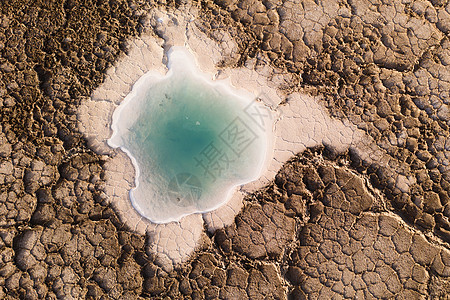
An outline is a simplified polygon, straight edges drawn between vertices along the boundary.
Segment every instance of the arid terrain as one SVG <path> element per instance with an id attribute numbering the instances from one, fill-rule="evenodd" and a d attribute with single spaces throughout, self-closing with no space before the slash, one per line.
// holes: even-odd
<path id="1" fill-rule="evenodd" d="M 450 299 L 450 2 L 442 0 L 420 1 L 333 0 L 317 1 L 239 0 L 154 2 L 141 0 L 57 1 L 10 1 L 0 3 L 0 299 L 379 299 Z M 106 72 L 130 51 L 127 41 L 142 34 L 153 9 L 175 11 L 187 6 L 195 7 L 199 16 L 192 22 L 212 39 L 219 41 L 226 31 L 238 47 L 233 59 L 220 63 L 217 68 L 230 69 L 242 67 L 249 61 L 265 60 L 275 70 L 292 78 L 282 88 L 288 94 L 296 92 L 316 97 L 329 116 L 363 131 L 383 155 L 366 157 L 361 144 L 342 152 L 322 141 L 291 157 L 268 185 L 245 198 L 243 207 L 230 225 L 215 231 L 204 230 L 202 243 L 187 261 L 170 270 L 162 268 L 146 245 L 150 238 L 127 226 L 107 199 L 105 167 L 109 158 L 92 148 L 79 129 L 77 110 L 104 81 Z"/>

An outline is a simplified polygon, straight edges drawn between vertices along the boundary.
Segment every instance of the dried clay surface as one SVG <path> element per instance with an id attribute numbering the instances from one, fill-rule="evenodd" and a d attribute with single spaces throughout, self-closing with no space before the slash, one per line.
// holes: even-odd
<path id="1" fill-rule="evenodd" d="M 151 299 L 174 298 L 199 299 L 308 299 L 351 298 L 446 299 L 450 293 L 450 171 L 449 102 L 450 78 L 450 3 L 443 1 L 251 1 L 227 0 L 175 3 L 118 0 L 114 1 L 20 1 L 3 1 L 0 6 L 0 299 Z M 201 69 L 217 79 L 228 78 L 233 85 L 253 93 L 275 113 L 274 121 L 274 155 L 260 181 L 244 187 L 223 207 L 208 213 L 191 215 L 177 222 L 157 226 L 140 217 L 126 199 L 134 180 L 134 171 L 126 155 L 104 144 L 110 133 L 109 124 L 112 111 L 129 91 L 134 81 L 151 68 L 165 73 L 165 52 L 173 45 L 187 45 L 197 57 Z"/>

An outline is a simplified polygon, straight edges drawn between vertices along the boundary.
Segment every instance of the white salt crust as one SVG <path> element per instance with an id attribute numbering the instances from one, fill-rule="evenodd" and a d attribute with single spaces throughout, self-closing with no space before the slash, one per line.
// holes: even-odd
<path id="1" fill-rule="evenodd" d="M 149 30 L 140 37 L 129 40 L 129 52 L 107 71 L 104 83 L 80 106 L 78 114 L 79 128 L 86 137 L 90 147 L 98 153 L 105 155 L 106 186 L 104 190 L 104 199 L 115 208 L 122 222 L 132 230 L 149 237 L 146 249 L 149 255 L 153 255 L 160 266 L 167 271 L 186 261 L 194 251 L 204 244 L 203 225 L 211 232 L 232 224 L 243 205 L 243 197 L 265 186 L 273 180 L 277 172 L 288 159 L 310 147 L 326 145 L 340 152 L 350 149 L 364 161 L 389 168 L 392 172 L 396 187 L 402 191 L 408 191 L 410 185 L 415 183 L 414 179 L 403 176 L 402 165 L 393 165 L 389 157 L 370 137 L 346 120 L 338 120 L 330 118 L 326 111 L 319 103 L 319 99 L 297 93 L 285 94 L 280 88 L 293 80 L 292 75 L 276 70 L 260 57 L 249 60 L 244 67 L 232 69 L 220 69 L 216 67 L 222 61 L 231 63 L 237 61 L 237 46 L 227 32 L 215 33 L 215 37 L 220 43 L 215 42 L 199 29 L 195 21 L 197 13 L 195 8 L 186 7 L 181 10 L 166 12 L 156 10 L 149 13 L 146 26 Z M 111 137 L 112 115 L 115 109 L 131 90 L 134 83 L 149 70 L 163 74 L 167 73 L 165 53 L 173 46 L 185 46 L 193 53 L 201 70 L 215 79 L 228 79 L 235 88 L 256 95 L 273 113 L 276 117 L 273 121 L 273 156 L 268 161 L 260 178 L 237 189 L 227 203 L 213 211 L 201 214 L 191 214 L 178 221 L 165 224 L 154 224 L 143 217 L 132 207 L 129 197 L 129 190 L 134 187 L 135 170 L 129 157 L 120 150 L 109 147 L 106 141 Z M 157 37 L 151 33 L 154 29 L 162 38 Z"/>

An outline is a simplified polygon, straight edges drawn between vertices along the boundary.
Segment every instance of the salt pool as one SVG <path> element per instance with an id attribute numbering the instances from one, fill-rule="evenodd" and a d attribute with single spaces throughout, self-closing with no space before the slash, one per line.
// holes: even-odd
<path id="1" fill-rule="evenodd" d="M 119 147 L 130 156 L 136 169 L 135 186 L 130 192 L 130 199 L 135 209 L 142 215 L 154 223 L 164 223 L 181 219 L 185 215 L 210 211 L 218 207 L 227 201 L 237 187 L 257 179 L 260 175 L 269 152 L 270 144 L 271 124 L 259 122 L 261 116 L 254 112 L 268 112 L 261 103 L 254 100 L 253 96 L 236 90 L 224 81 L 213 81 L 209 75 L 200 72 L 191 53 L 185 47 L 173 47 L 168 53 L 168 72 L 164 75 L 149 71 L 135 83 L 131 92 L 117 108 L 114 113 L 112 125 L 113 133 L 107 144 L 113 147 Z"/>

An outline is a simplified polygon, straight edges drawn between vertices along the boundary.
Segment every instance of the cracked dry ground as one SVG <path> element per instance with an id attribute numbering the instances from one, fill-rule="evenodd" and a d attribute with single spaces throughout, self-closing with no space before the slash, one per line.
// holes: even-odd
<path id="1" fill-rule="evenodd" d="M 1 1 L 0 25 L 0 299 L 137 299 L 141 298 L 242 299 L 263 299 L 396 298 L 401 299 L 446 298 L 450 291 L 450 221 L 449 121 L 450 59 L 449 39 L 450 23 L 450 3 L 441 0 L 380 2 L 376 1 L 260 1 L 220 0 L 216 2 L 195 2 L 202 16 L 197 21 L 213 37 L 216 30 L 229 30 L 240 46 L 241 64 L 258 53 L 268 58 L 276 68 L 297 74 L 297 81 L 285 88 L 324 97 L 322 103 L 333 117 L 346 119 L 367 132 L 390 156 L 393 165 L 407 164 L 404 173 L 416 180 L 407 193 L 397 189 L 392 171 L 364 163 L 354 152 L 339 154 L 328 148 L 311 149 L 299 154 L 282 168 L 271 186 L 248 197 L 234 224 L 208 236 L 208 242 L 180 269 L 167 273 L 153 263 L 154 258 L 145 253 L 145 237 L 135 234 L 119 222 L 115 212 L 105 204 L 101 191 L 104 185 L 102 167 L 104 160 L 89 149 L 76 128 L 76 107 L 102 82 L 102 73 L 126 50 L 125 39 L 140 32 L 144 13 L 153 7 L 173 4 L 141 1 L 67 1 Z"/>

